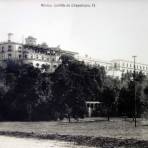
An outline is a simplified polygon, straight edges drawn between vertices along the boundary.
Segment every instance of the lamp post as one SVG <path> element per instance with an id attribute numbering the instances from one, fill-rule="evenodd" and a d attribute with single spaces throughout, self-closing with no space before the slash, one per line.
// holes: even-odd
<path id="1" fill-rule="evenodd" d="M 135 128 L 136 126 L 136 117 L 137 113 L 136 104 L 136 84 L 135 75 L 136 77 L 135 67 L 136 57 L 138 56 L 132 56 L 134 59 L 134 73 L 133 77 L 134 83 L 134 115 L 135 121 L 134 119 L 135 123 Z"/>

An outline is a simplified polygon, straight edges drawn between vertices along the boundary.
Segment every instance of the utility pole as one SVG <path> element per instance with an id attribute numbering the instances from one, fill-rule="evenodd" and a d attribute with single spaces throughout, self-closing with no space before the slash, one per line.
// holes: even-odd
<path id="1" fill-rule="evenodd" d="M 136 117 L 137 113 L 136 100 L 136 79 L 135 81 L 136 74 L 136 70 L 135 72 L 136 66 L 135 68 L 136 58 L 138 56 L 132 56 L 134 59 L 134 73 L 133 77 L 134 83 L 134 115 L 135 121 L 134 119 L 135 123 L 135 128 L 136 126 Z"/>

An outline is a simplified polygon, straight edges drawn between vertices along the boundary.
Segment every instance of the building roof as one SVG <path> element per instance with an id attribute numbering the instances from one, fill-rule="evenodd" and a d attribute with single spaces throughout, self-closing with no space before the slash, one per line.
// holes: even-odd
<path id="1" fill-rule="evenodd" d="M 76 52 L 65 50 L 60 49 L 61 53 L 71 54 L 74 55 L 78 54 L 78 52 Z"/>
<path id="2" fill-rule="evenodd" d="M 101 104 L 103 102 L 95 101 L 86 101 L 86 104 Z"/>
<path id="3" fill-rule="evenodd" d="M 26 48 L 30 48 L 36 50 L 40 52 L 43 52 L 48 53 L 48 51 L 58 52 L 62 54 L 67 54 L 74 55 L 79 53 L 75 52 L 59 49 L 61 48 L 57 47 L 42 47 L 42 45 L 32 45 L 24 44 L 23 46 Z"/>
<path id="4" fill-rule="evenodd" d="M 79 56 L 78 59 L 90 62 L 93 62 L 105 64 L 111 64 L 111 62 L 109 61 L 105 61 L 97 59 L 96 59 L 89 57 L 83 57 Z"/>
<path id="5" fill-rule="evenodd" d="M 119 61 L 130 63 L 134 63 L 134 61 L 132 61 L 121 59 L 114 59 L 110 61 L 113 62 L 121 62 Z M 137 62 L 135 63 L 137 64 L 145 66 L 148 66 L 148 64 L 145 64 Z"/>

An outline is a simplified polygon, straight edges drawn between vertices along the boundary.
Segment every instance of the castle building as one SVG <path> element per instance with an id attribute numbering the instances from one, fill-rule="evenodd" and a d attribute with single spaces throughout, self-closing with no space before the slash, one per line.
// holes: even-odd
<path id="1" fill-rule="evenodd" d="M 112 75 L 114 76 L 121 77 L 122 74 L 129 73 L 133 73 L 134 71 L 134 62 L 132 61 L 124 60 L 120 59 L 116 59 L 111 61 L 112 65 Z M 137 73 L 141 72 L 145 75 L 148 76 L 148 64 L 136 63 L 135 64 L 135 72 L 137 72 Z"/>
<path id="2" fill-rule="evenodd" d="M 77 57 L 76 57 L 79 61 L 83 61 L 86 65 L 89 65 L 93 66 L 94 65 L 99 66 L 103 66 L 106 72 L 109 72 L 107 71 L 111 70 L 112 66 L 112 63 L 110 62 L 100 60 L 89 57 L 87 56 L 89 55 L 81 56 L 77 55 Z"/>
<path id="3" fill-rule="evenodd" d="M 134 63 L 133 61 L 129 61 L 120 59 L 116 59 L 109 61 L 109 62 L 96 59 L 89 57 L 87 55 L 82 57 L 78 56 L 77 59 L 84 62 L 85 64 L 90 65 L 94 65 L 103 66 L 105 68 L 106 74 L 110 76 L 115 77 L 121 78 L 122 74 L 129 73 L 133 73 L 134 71 Z M 146 64 L 139 63 L 135 63 L 135 72 L 141 72 L 145 75 L 148 76 L 148 65 Z"/>
<path id="4" fill-rule="evenodd" d="M 22 62 L 20 63 L 30 64 L 34 66 L 34 67 L 38 67 L 40 68 L 44 65 L 48 65 L 49 71 L 50 72 L 54 72 L 55 70 L 61 62 L 60 60 L 60 56 L 63 55 L 69 55 L 74 56 L 78 53 L 75 52 L 67 51 L 60 49 L 60 47 L 47 47 L 49 46 L 45 43 L 38 45 L 36 43 L 36 39 L 33 37 L 29 36 L 26 40 L 25 44 L 23 44 L 11 41 L 10 36 L 12 34 L 8 34 L 8 41 L 6 42 L 1 42 L 0 45 L 0 64 L 2 65 L 7 61 L 12 60 L 10 61 Z"/>
<path id="5" fill-rule="evenodd" d="M 37 44 L 37 39 L 31 36 L 28 36 L 25 40 L 25 44 L 11 41 L 11 36 L 14 34 L 10 33 L 8 35 L 8 41 L 4 42 L 0 42 L 0 65 L 4 65 L 7 61 L 15 61 L 19 63 L 24 63 L 34 65 L 32 66 L 40 68 L 44 65 L 48 65 L 48 72 L 54 72 L 55 70 L 61 62 L 60 58 L 62 54 L 63 55 L 67 55 L 75 57 L 77 60 L 82 61 L 87 65 L 91 65 L 92 66 L 94 65 L 99 66 L 103 66 L 106 72 L 106 74 L 111 76 L 121 78 L 122 74 L 127 73 L 133 73 L 134 71 L 134 62 L 125 60 L 117 59 L 109 61 L 104 61 L 92 58 L 87 55 L 83 56 L 81 56 L 76 52 L 69 51 L 65 50 L 62 50 L 59 46 L 55 47 L 48 47 L 47 43 Z M 135 66 L 135 70 L 136 72 L 140 72 L 140 71 L 144 74 L 148 76 L 148 65 L 146 64 L 136 63 Z"/>

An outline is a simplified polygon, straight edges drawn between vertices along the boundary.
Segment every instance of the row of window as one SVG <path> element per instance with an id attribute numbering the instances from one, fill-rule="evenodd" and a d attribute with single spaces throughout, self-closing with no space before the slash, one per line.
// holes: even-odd
<path id="1" fill-rule="evenodd" d="M 13 50 L 12 46 L 13 47 L 12 45 L 8 45 L 8 51 L 12 51 Z M 2 52 L 4 52 L 5 48 L 3 45 L 1 49 L 2 49 Z M 20 45 L 18 48 L 18 50 L 19 52 L 22 48 Z M 7 48 L 6 47 L 6 49 L 7 49 Z"/>
<path id="2" fill-rule="evenodd" d="M 12 58 L 12 54 L 8 54 L 8 57 L 9 59 Z M 22 55 L 18 55 L 18 58 L 21 59 L 22 57 Z"/>
<path id="3" fill-rule="evenodd" d="M 125 73 L 133 73 L 135 71 L 131 70 L 127 70 L 123 69 L 122 72 Z M 139 73 L 141 71 L 136 71 L 136 73 Z M 148 73 L 144 72 L 142 73 L 146 74 Z"/>
<path id="4" fill-rule="evenodd" d="M 35 57 L 32 55 L 31 54 L 30 59 L 37 59 L 50 61 L 50 58 L 45 58 L 43 55 L 40 59 L 38 55 L 35 56 Z M 27 54 L 25 54 L 24 57 L 25 59 L 29 58 Z M 55 62 L 56 61 L 54 57 L 53 59 L 52 57 L 51 62 Z"/>
<path id="5" fill-rule="evenodd" d="M 25 59 L 29 59 L 28 55 L 26 53 L 23 57 L 20 53 L 18 56 L 19 60 L 20 59 L 24 57 Z M 41 60 L 45 60 L 50 61 L 50 60 L 50 58 L 45 58 L 43 56 Z M 10 53 L 8 53 L 8 58 L 11 58 L 12 56 L 12 54 Z M 30 57 L 30 59 L 35 59 L 32 54 Z M 55 57 L 54 59 L 53 57 L 51 61 L 54 62 L 55 62 Z M 37 54 L 36 59 L 39 59 L 38 55 Z"/>
<path id="6" fill-rule="evenodd" d="M 106 70 L 110 69 L 110 66 L 109 65 L 99 64 L 98 63 L 98 62 L 93 63 L 95 62 L 85 62 L 84 60 L 82 61 L 88 65 L 92 65 L 93 67 L 93 65 L 98 66 L 103 66 L 105 69 Z"/>
<path id="7" fill-rule="evenodd" d="M 41 67 L 45 65 L 43 64 L 36 63 L 37 68 L 38 67 L 42 66 Z M 57 65 L 53 65 L 52 68 L 57 68 Z M 49 69 L 51 68 L 51 65 L 48 65 Z M 33 65 L 33 63 L 29 63 L 32 65 Z"/>
<path id="8" fill-rule="evenodd" d="M 12 54 L 8 54 L 8 59 L 11 59 L 12 58 Z M 40 65 L 39 63 L 36 63 L 36 66 L 39 67 L 44 65 L 45 64 Z M 57 65 L 53 65 L 53 68 L 57 68 Z M 23 58 L 22 57 L 22 55 L 19 55 L 19 59 Z M 29 63 L 32 64 L 33 66 L 33 63 Z M 25 57 L 26 59 L 26 54 Z M 50 64 L 49 67 L 50 69 Z"/>
<path id="9" fill-rule="evenodd" d="M 135 65 L 136 70 L 137 69 L 144 70 L 148 70 L 148 66 Z M 122 66 L 125 67 L 130 68 L 134 68 L 134 65 L 132 64 L 126 63 L 122 63 Z"/>
<path id="10" fill-rule="evenodd" d="M 9 49 L 6 51 L 10 52 L 13 51 L 13 46 L 12 45 L 8 45 L 7 47 L 2 46 L 1 48 L 2 50 L 0 51 L 5 52 L 6 50 L 4 49 Z M 49 51 L 51 52 L 47 52 L 46 54 L 54 56 L 55 54 L 56 56 L 56 52 L 54 51 Z M 22 52 L 22 47 L 20 45 L 18 48 L 18 52 Z M 41 52 L 37 50 L 33 50 L 37 53 L 39 53 Z"/>

